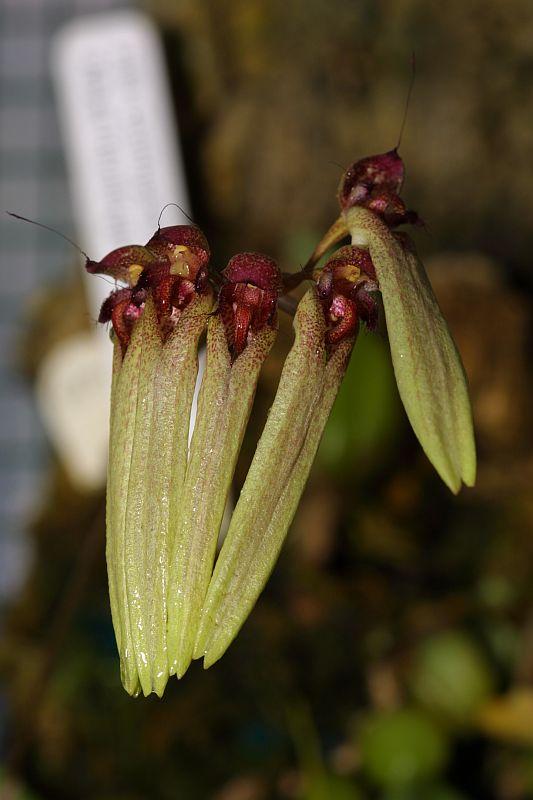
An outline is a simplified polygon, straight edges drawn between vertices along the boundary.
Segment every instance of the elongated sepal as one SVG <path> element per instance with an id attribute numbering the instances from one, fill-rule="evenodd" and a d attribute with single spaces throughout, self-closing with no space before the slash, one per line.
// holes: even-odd
<path id="1" fill-rule="evenodd" d="M 460 356 L 439 307 L 423 266 L 406 236 L 395 236 L 377 216 L 367 209 L 356 207 L 346 212 L 346 222 L 355 246 L 369 248 L 382 295 L 393 362 L 399 392 L 412 427 L 430 461 L 451 491 L 457 494 L 463 481 L 469 487 L 475 483 L 476 457 L 471 408 L 465 375 Z"/>
<path id="2" fill-rule="evenodd" d="M 152 300 L 148 299 L 142 315 L 134 327 L 130 343 L 123 359 L 116 347 L 112 396 L 110 452 L 108 482 L 107 557 L 112 613 L 121 660 L 121 673 L 125 689 L 132 694 L 155 692 L 161 696 L 168 678 L 166 632 L 167 618 L 166 597 L 170 540 L 169 518 L 172 505 L 179 504 L 187 462 L 189 418 L 197 372 L 197 345 L 212 305 L 212 294 L 199 296 L 182 312 L 172 332 L 163 345 Z"/>
<path id="3" fill-rule="evenodd" d="M 295 340 L 285 362 L 277 392 L 239 499 L 209 586 L 202 614 L 202 620 L 195 647 L 195 657 L 205 656 L 204 666 L 209 666 L 223 654 L 243 624 L 261 591 L 274 565 L 300 498 L 330 407 L 322 409 L 321 399 L 328 383 L 326 360 L 324 315 L 314 287 L 307 292 L 299 304 L 294 321 Z M 350 343 L 344 342 L 339 349 L 339 358 L 353 343 L 353 337 Z"/>
<path id="4" fill-rule="evenodd" d="M 130 479 L 133 473 L 134 453 L 138 452 L 141 440 L 139 427 L 142 415 L 138 417 L 138 410 L 142 407 L 146 392 L 148 364 L 154 361 L 153 353 L 161 345 L 156 326 L 153 305 L 149 300 L 139 321 L 134 327 L 129 348 L 119 365 L 115 354 L 115 375 L 113 381 L 112 414 L 107 497 L 107 558 L 113 619 L 116 627 L 121 663 L 121 675 L 125 690 L 134 695 L 139 693 L 141 683 L 138 669 L 135 623 L 130 612 L 131 575 L 128 577 L 128 562 L 131 551 L 129 532 L 131 528 L 131 511 L 134 499 L 133 494 L 139 490 L 135 480 L 131 486 Z"/>
<path id="5" fill-rule="evenodd" d="M 199 396 L 197 416 L 181 500 L 174 505 L 173 524 L 175 534 L 170 565 L 168 593 L 168 666 L 170 674 L 183 675 L 191 662 L 203 602 L 211 574 L 220 527 L 237 459 L 252 406 L 260 370 L 275 339 L 277 327 L 273 322 L 252 335 L 243 351 L 234 359 L 228 345 L 224 323 L 220 314 L 209 318 L 206 367 Z"/>

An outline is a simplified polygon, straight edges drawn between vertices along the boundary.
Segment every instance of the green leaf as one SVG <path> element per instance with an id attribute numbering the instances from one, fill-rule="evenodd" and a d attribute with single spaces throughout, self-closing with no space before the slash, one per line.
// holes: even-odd
<path id="1" fill-rule="evenodd" d="M 393 363 L 399 392 L 412 427 L 429 459 L 443 480 L 455 494 L 460 490 L 462 481 L 470 487 L 475 483 L 476 459 L 471 408 L 463 366 L 424 269 L 406 236 L 395 236 L 376 215 L 366 209 L 355 207 L 346 212 L 346 221 L 354 245 L 368 248 L 374 264 L 383 299 Z"/>
<path id="2" fill-rule="evenodd" d="M 266 326 L 252 337 L 242 353 L 232 362 L 221 316 L 214 316 L 209 320 L 206 367 L 199 395 L 198 410 L 182 496 L 173 519 L 175 534 L 170 564 L 168 595 L 168 662 L 170 674 L 183 675 L 191 660 L 202 608 L 212 570 L 220 527 L 236 463 L 253 402 L 260 370 L 274 342 L 277 328 Z"/>

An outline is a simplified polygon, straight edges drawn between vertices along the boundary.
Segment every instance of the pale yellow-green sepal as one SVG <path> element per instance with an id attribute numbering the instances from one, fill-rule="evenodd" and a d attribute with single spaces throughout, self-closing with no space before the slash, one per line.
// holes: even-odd
<path id="1" fill-rule="evenodd" d="M 119 343 L 115 345 L 112 389 L 107 514 L 107 557 L 112 613 L 121 660 L 121 673 L 124 686 L 130 694 L 157 692 L 161 697 L 168 677 L 166 635 L 167 617 L 166 596 L 170 542 L 169 517 L 172 503 L 179 503 L 187 463 L 189 420 L 197 372 L 197 346 L 212 305 L 212 294 L 196 298 L 181 314 L 172 332 L 163 345 L 153 303 L 149 298 L 140 318 L 134 326 L 125 357 L 121 356 Z"/>
<path id="2" fill-rule="evenodd" d="M 295 511 L 320 438 L 315 431 L 310 442 L 307 433 L 317 424 L 321 434 L 322 415 L 317 408 L 325 383 L 326 364 L 324 316 L 314 287 L 300 301 L 294 321 L 295 340 L 285 362 L 277 392 L 236 507 L 208 589 L 195 648 L 195 657 L 205 656 L 204 666 L 209 666 L 223 654 L 243 624 L 261 591 L 273 567 Z"/>
<path id="3" fill-rule="evenodd" d="M 144 576 L 143 603 L 143 625 L 146 631 L 147 656 L 151 674 L 152 691 L 161 696 L 168 678 L 167 651 L 167 597 L 169 564 L 173 530 L 169 522 L 176 508 L 182 508 L 182 495 L 187 464 L 190 415 L 198 369 L 197 351 L 199 339 L 206 326 L 213 299 L 209 293 L 195 298 L 180 315 L 172 331 L 163 345 L 154 369 L 152 403 L 152 414 L 148 452 L 144 470 L 145 490 L 142 520 L 142 547 L 139 551 L 140 569 Z"/>
<path id="4" fill-rule="evenodd" d="M 130 615 L 127 562 L 128 542 L 127 531 L 128 501 L 135 437 L 144 335 L 143 315 L 140 321 L 135 325 L 129 346 L 123 359 L 120 355 L 120 344 L 115 344 L 114 374 L 112 388 L 109 461 L 107 495 L 107 539 L 106 550 L 112 612 L 121 664 L 121 676 L 124 687 L 131 695 L 139 694 L 141 686 L 136 654 L 135 638 Z M 154 315 L 151 303 L 148 308 L 148 315 Z"/>
<path id="5" fill-rule="evenodd" d="M 168 595 L 168 666 L 170 674 L 183 675 L 191 662 L 202 606 L 211 574 L 220 527 L 237 459 L 252 406 L 261 367 L 275 340 L 276 328 L 268 325 L 253 335 L 242 353 L 233 361 L 228 347 L 225 329 L 221 317 L 216 315 L 209 320 L 207 343 L 206 366 L 199 395 L 197 414 L 181 501 L 174 516 L 175 533 L 170 564 Z"/>
<path id="6" fill-rule="evenodd" d="M 375 268 L 383 300 L 393 363 L 399 392 L 412 427 L 430 461 L 452 492 L 457 493 L 463 481 L 469 487 L 475 483 L 476 459 L 471 407 L 465 375 L 460 356 L 439 307 L 423 266 L 406 236 L 395 236 L 376 215 L 363 208 L 355 207 L 346 212 L 346 222 L 354 245 L 368 248 Z"/>

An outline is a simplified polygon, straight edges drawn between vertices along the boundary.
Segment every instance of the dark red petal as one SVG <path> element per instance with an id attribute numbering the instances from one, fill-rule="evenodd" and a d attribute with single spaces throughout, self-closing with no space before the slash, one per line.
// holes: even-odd
<path id="1" fill-rule="evenodd" d="M 194 225 L 178 225 L 161 228 L 153 235 L 146 245 L 147 248 L 155 247 L 163 245 L 167 247 L 174 247 L 178 245 L 186 246 L 190 248 L 198 248 L 204 251 L 209 255 L 210 252 L 207 240 L 200 228 Z"/>
<path id="2" fill-rule="evenodd" d="M 274 260 L 267 256 L 259 253 L 251 252 L 245 252 L 234 256 L 223 271 L 224 278 L 229 282 L 234 283 L 247 283 L 252 284 L 262 289 L 271 289 L 280 290 L 282 284 L 281 273 L 278 266 Z"/>
<path id="3" fill-rule="evenodd" d="M 233 344 L 235 356 L 238 356 L 244 349 L 246 345 L 252 317 L 252 308 L 238 305 L 234 313 L 234 340 Z"/>
<path id="4" fill-rule="evenodd" d="M 117 280 L 134 285 L 138 277 L 138 274 L 133 281 L 132 276 L 131 268 L 137 266 L 142 269 L 153 265 L 156 260 L 154 255 L 145 247 L 138 245 L 131 245 L 118 248 L 112 251 L 108 254 L 99 262 L 87 260 L 86 265 L 87 271 L 92 274 L 99 273 L 107 275 Z"/>
<path id="5" fill-rule="evenodd" d="M 129 288 L 122 288 L 124 289 L 119 289 L 111 293 L 104 301 L 100 309 L 98 318 L 98 322 L 105 323 L 111 321 L 113 309 L 119 304 L 123 303 L 125 301 L 130 302 L 132 297 L 133 291 Z"/>
<path id="6" fill-rule="evenodd" d="M 115 305 L 112 311 L 111 319 L 114 331 L 118 338 L 120 343 L 123 355 L 125 354 L 131 337 L 131 323 L 127 318 L 126 312 L 128 307 L 130 304 L 128 300 L 124 300 Z"/>
<path id="7" fill-rule="evenodd" d="M 377 329 L 378 319 L 378 306 L 375 299 L 363 288 L 358 290 L 355 296 L 355 300 L 360 318 L 362 319 L 369 331 L 373 332 Z"/>
<path id="8" fill-rule="evenodd" d="M 405 174 L 403 161 L 395 149 L 385 153 L 371 156 L 361 159 L 350 166 L 343 176 L 339 187 L 338 196 L 340 205 L 343 210 L 365 203 L 366 198 L 366 192 L 372 192 L 377 186 L 399 194 Z"/>

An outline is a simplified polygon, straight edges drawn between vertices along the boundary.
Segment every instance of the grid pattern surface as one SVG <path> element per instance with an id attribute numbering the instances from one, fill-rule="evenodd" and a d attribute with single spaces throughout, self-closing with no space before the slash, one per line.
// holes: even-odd
<path id="1" fill-rule="evenodd" d="M 30 386 L 21 373 L 17 360 L 18 343 L 23 335 L 31 299 L 42 289 L 62 280 L 73 263 L 72 251 L 61 239 L 33 226 L 20 223 L 1 213 L 0 218 L 0 406 L 0 603 L 9 598 L 24 577 L 32 552 L 26 531 L 39 503 L 49 458 L 48 446 L 36 409 Z M 50 74 L 49 53 L 51 39 L 57 30 L 76 15 L 126 7 L 134 4 L 109 0 L 0 0 L 0 210 L 9 209 L 45 223 L 74 236 L 66 175 Z"/>

